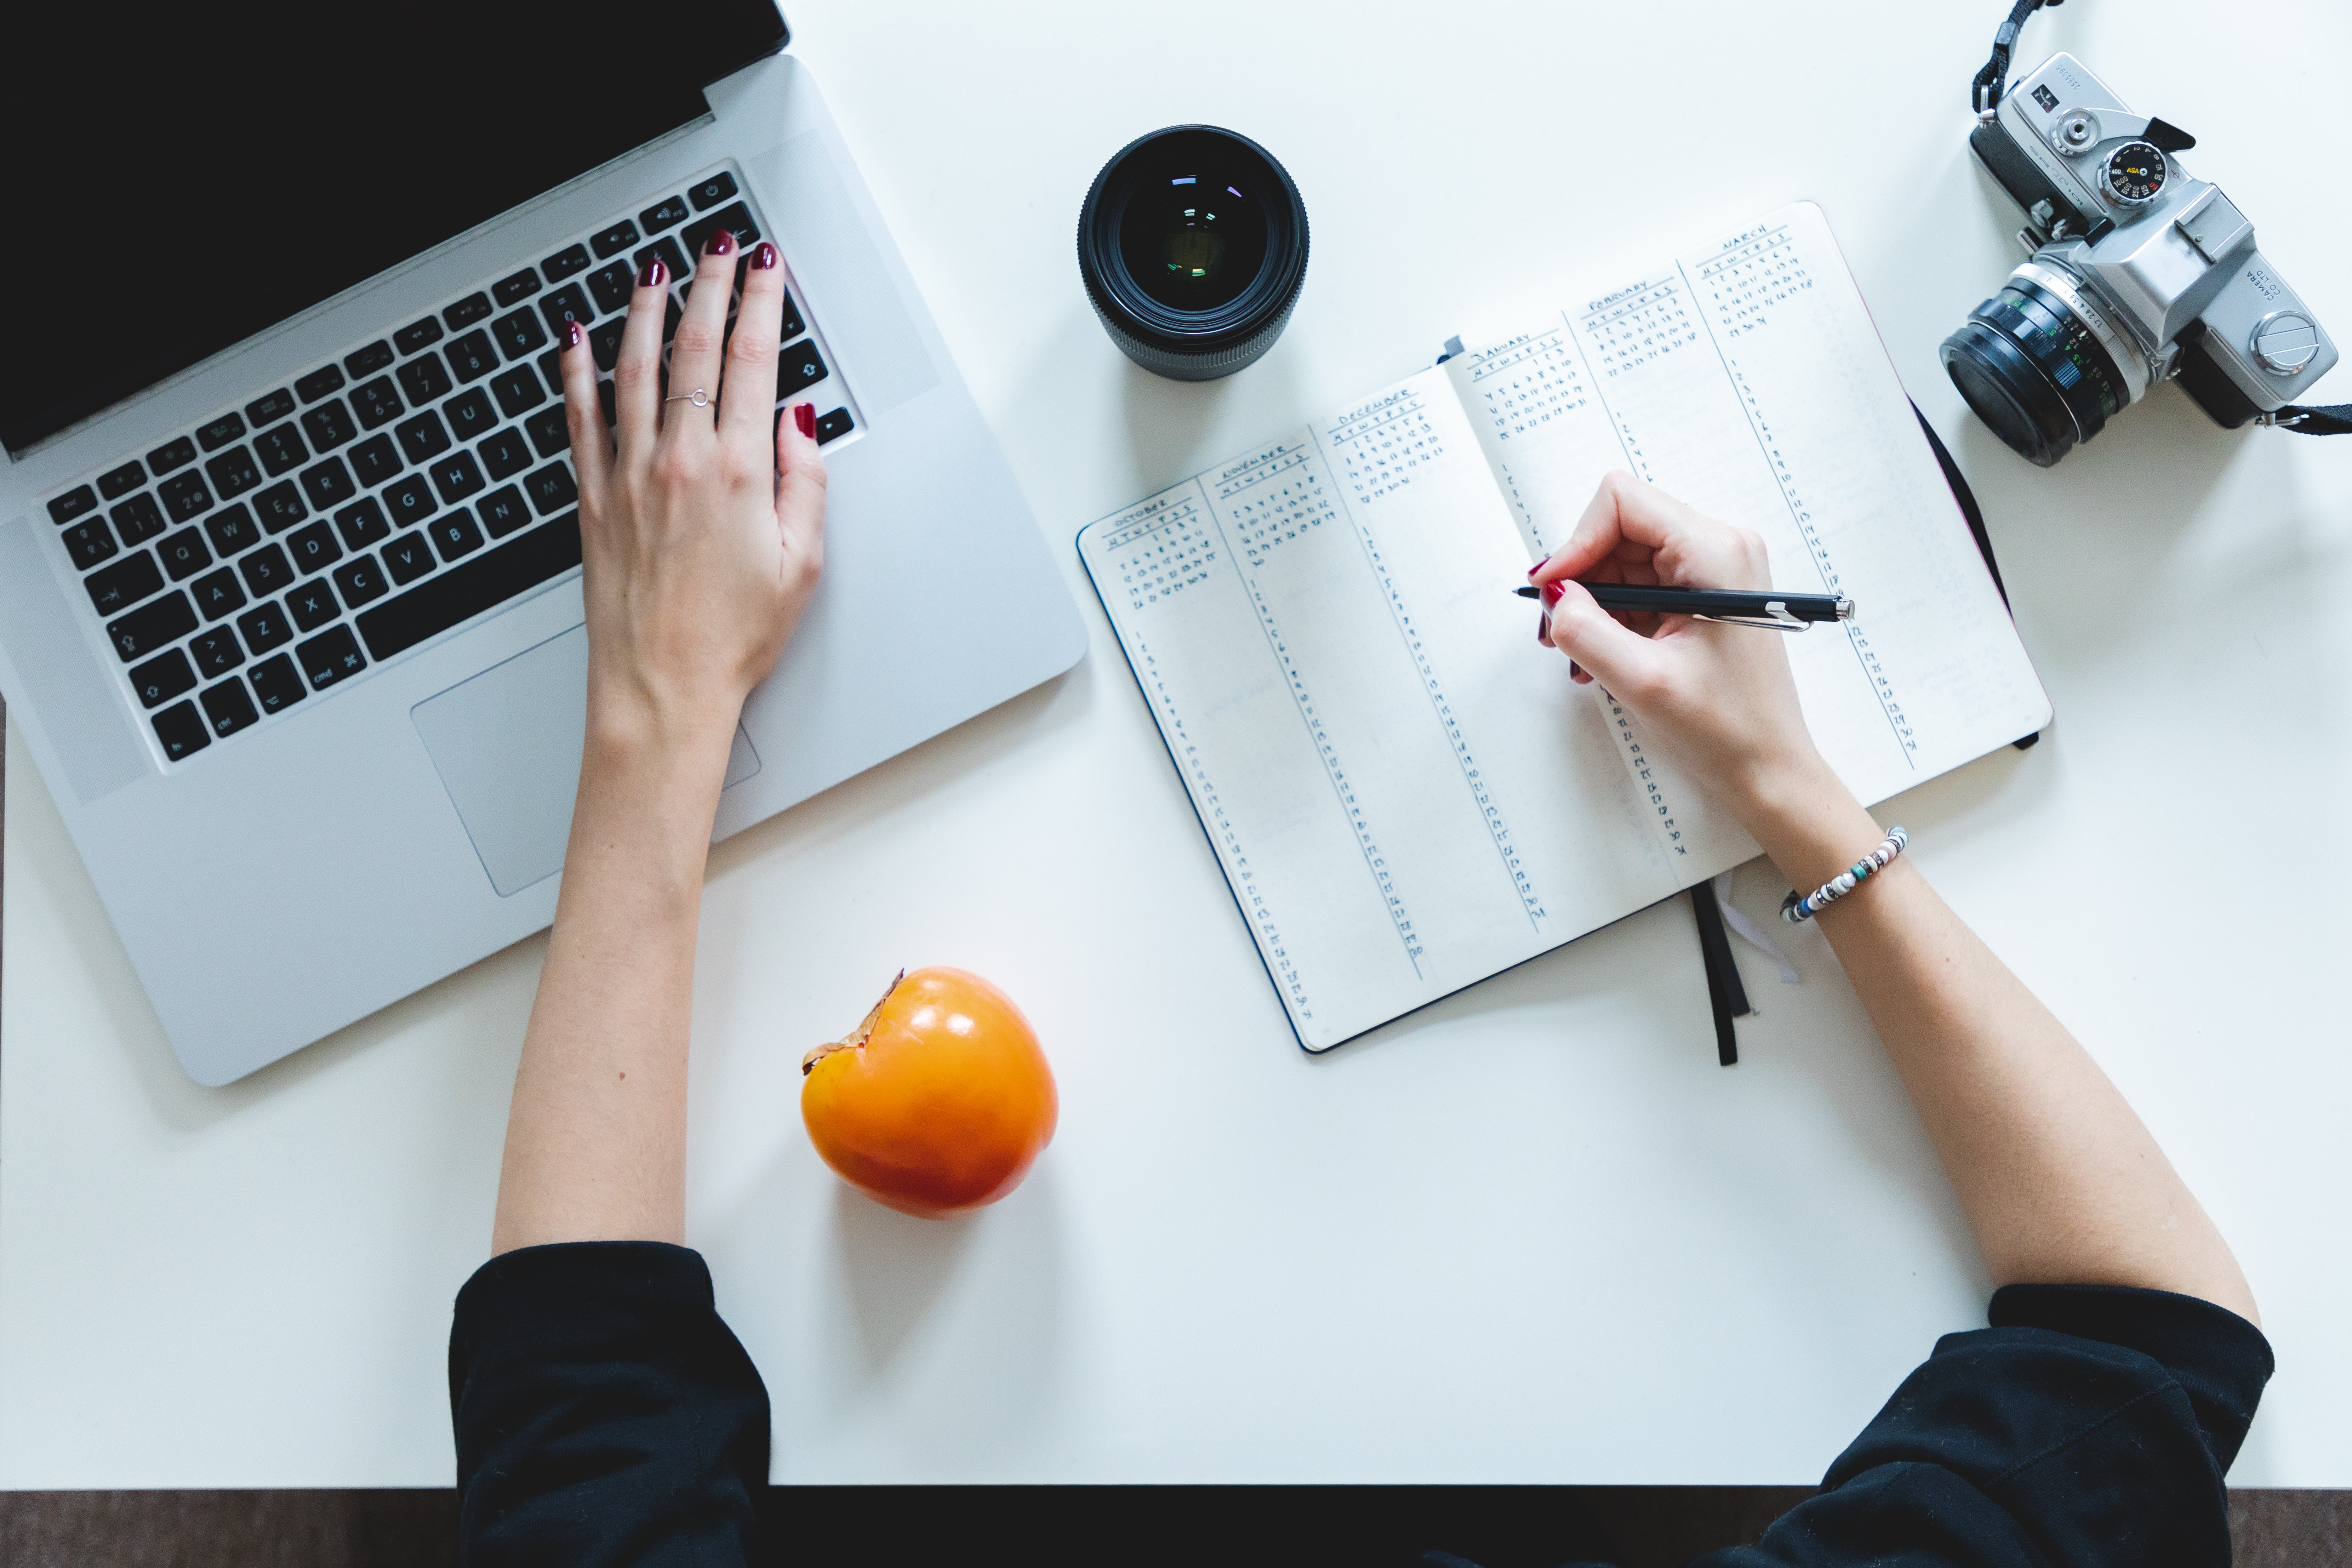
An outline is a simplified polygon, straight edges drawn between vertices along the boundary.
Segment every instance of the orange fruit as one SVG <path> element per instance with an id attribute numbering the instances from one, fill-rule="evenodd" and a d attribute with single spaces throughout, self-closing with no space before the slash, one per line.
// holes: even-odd
<path id="1" fill-rule="evenodd" d="M 803 1060 L 803 1116 L 816 1152 L 837 1174 L 880 1203 L 921 1217 L 942 1218 L 970 1212 L 1003 1197 L 1017 1186 L 1055 1131 L 1059 1105 L 1051 1069 L 1030 1025 L 1008 995 L 975 973 L 932 966 L 900 975 L 853 1034 L 811 1051 Z"/>

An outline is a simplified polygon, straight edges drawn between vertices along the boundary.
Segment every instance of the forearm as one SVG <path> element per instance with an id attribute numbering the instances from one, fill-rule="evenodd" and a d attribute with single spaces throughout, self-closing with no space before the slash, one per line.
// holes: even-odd
<path id="1" fill-rule="evenodd" d="M 2120 1283 L 2195 1295 L 2255 1320 L 2252 1296 L 2225 1242 L 2120 1093 L 2071 1035 L 1939 898 L 1907 859 L 1898 858 L 1864 887 L 1815 917 L 1866 1008 L 1922 1116 L 1996 1282 Z M 1755 813 L 1757 837 L 1794 887 L 1808 892 L 1851 865 L 1881 837 L 1881 827 L 1823 768 Z"/>
<path id="2" fill-rule="evenodd" d="M 731 731 L 699 723 L 667 727 L 614 717 L 612 705 L 594 703 L 551 944 L 518 1068 L 494 1226 L 492 1252 L 562 1240 L 682 1240 L 687 1069 L 695 940 L 709 838 Z"/>

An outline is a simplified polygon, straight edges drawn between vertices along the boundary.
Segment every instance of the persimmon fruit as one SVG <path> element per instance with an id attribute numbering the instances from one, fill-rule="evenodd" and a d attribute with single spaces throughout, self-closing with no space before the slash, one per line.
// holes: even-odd
<path id="1" fill-rule="evenodd" d="M 901 973 L 853 1033 L 809 1052 L 803 1061 L 802 1115 L 818 1154 L 846 1182 L 887 1205 L 920 1217 L 945 1218 L 971 1212 L 1003 1197 L 1017 1186 L 1055 1131 L 1059 1105 L 1052 1071 L 1032 1027 L 1009 995 L 976 974 L 952 968 L 931 967 Z"/>

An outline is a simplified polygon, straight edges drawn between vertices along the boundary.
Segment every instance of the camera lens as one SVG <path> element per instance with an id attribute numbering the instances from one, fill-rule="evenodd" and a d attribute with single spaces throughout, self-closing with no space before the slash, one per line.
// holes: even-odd
<path id="1" fill-rule="evenodd" d="M 1278 163 L 1252 141 L 1213 126 L 1180 126 L 1159 131 L 1132 142 L 1104 166 L 1085 200 L 1076 234 L 1080 270 L 1089 299 L 1111 338 L 1137 364 L 1176 379 L 1205 380 L 1231 374 L 1255 361 L 1277 340 L 1303 283 L 1308 244 L 1307 217 L 1297 189 Z"/>
<path id="2" fill-rule="evenodd" d="M 1941 346 L 1940 356 L 1948 373 L 1969 405 L 2011 447 L 2039 466 L 2048 467 L 2103 428 L 2107 418 L 2135 399 L 2146 383 L 2145 360 L 2093 316 L 2074 287 L 2052 268 L 2032 262 L 2019 268 L 1995 297 L 1981 303 Z"/>

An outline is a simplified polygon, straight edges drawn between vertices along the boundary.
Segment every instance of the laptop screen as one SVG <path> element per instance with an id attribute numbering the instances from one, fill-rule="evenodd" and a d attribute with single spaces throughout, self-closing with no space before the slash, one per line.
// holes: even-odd
<path id="1" fill-rule="evenodd" d="M 7 238 L 0 261 L 10 317 L 0 390 L 0 443 L 16 451 L 707 111 L 701 87 L 783 47 L 787 32 L 773 0 L 406 0 L 401 5 L 62 5 L 42 8 L 40 28 L 20 37 L 0 107 Z"/>

